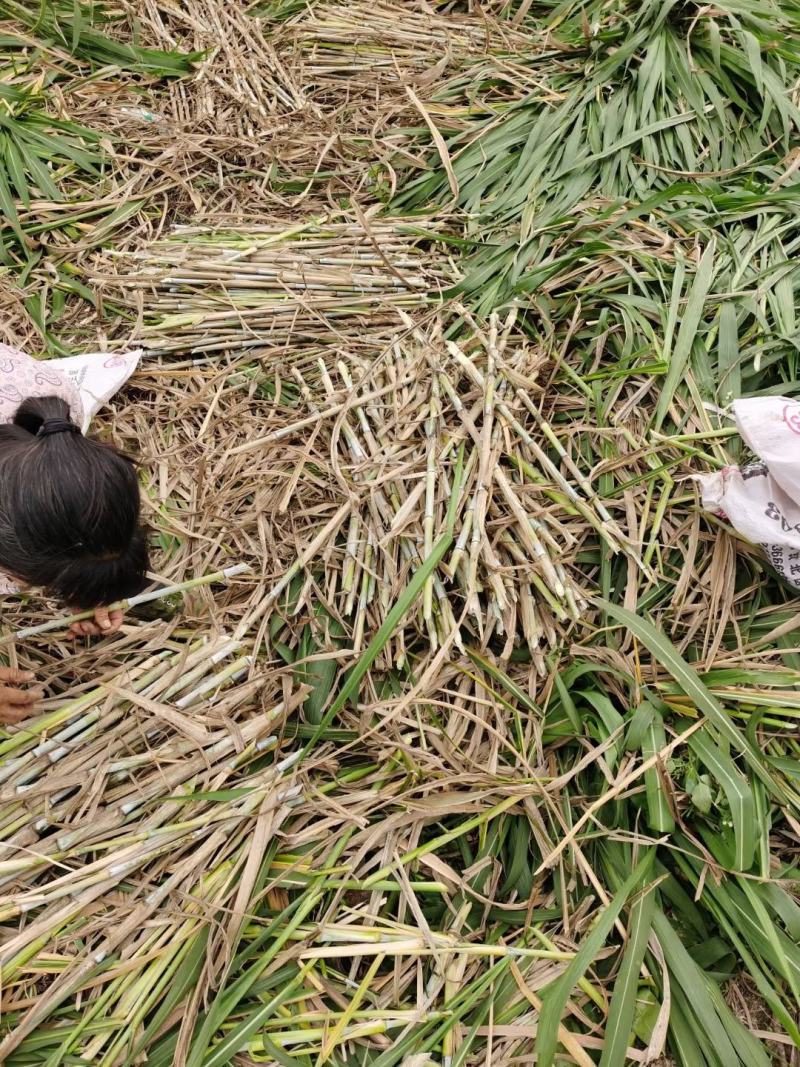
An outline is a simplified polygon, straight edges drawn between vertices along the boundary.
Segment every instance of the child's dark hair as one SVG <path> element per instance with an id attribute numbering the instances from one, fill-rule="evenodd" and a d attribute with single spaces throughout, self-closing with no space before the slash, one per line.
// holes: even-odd
<path id="1" fill-rule="evenodd" d="M 146 539 L 139 525 L 140 495 L 134 462 L 111 446 L 85 437 L 71 419 L 68 403 L 55 397 L 25 399 L 15 414 L 13 424 L 0 426 L 0 567 L 16 579 L 45 589 L 48 593 L 77 608 L 92 608 L 134 595 L 142 589 L 148 564 Z"/>

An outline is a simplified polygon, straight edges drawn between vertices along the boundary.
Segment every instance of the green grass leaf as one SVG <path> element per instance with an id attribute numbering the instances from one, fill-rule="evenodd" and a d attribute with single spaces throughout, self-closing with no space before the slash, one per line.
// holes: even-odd
<path id="1" fill-rule="evenodd" d="M 639 988 L 640 972 L 646 951 L 656 905 L 656 895 L 652 886 L 639 893 L 631 907 L 627 930 L 628 939 L 614 987 L 605 1028 L 603 1049 L 599 1067 L 624 1067 L 627 1059 L 627 1049 L 632 1028 Z"/>
<path id="2" fill-rule="evenodd" d="M 710 242 L 703 253 L 686 300 L 686 304 L 680 319 L 680 325 L 674 349 L 668 354 L 669 368 L 659 396 L 653 423 L 656 430 L 661 428 L 678 386 L 683 379 L 697 330 L 705 310 L 705 304 L 714 273 L 715 244 Z"/>
<path id="3" fill-rule="evenodd" d="M 744 757 L 748 766 L 764 784 L 771 794 L 779 799 L 783 799 L 782 790 L 770 773 L 761 754 L 733 723 L 723 710 L 716 699 L 703 684 L 694 670 L 689 666 L 667 638 L 650 622 L 630 611 L 604 599 L 597 598 L 595 602 L 602 611 L 628 629 L 672 676 L 679 685 L 683 693 L 692 699 L 700 713 L 705 715 L 725 740 Z"/>
<path id="4" fill-rule="evenodd" d="M 757 827 L 753 792 L 746 778 L 736 767 L 733 761 L 721 745 L 717 744 L 709 734 L 707 728 L 690 735 L 688 742 L 690 749 L 698 756 L 722 787 L 729 805 L 734 827 L 735 852 L 730 859 L 735 869 L 743 871 L 750 869 L 755 854 Z"/>
<path id="5" fill-rule="evenodd" d="M 364 652 L 349 673 L 337 696 L 302 751 L 301 760 L 309 754 L 330 724 L 351 698 L 357 694 L 360 683 L 405 615 L 420 595 L 429 576 L 433 574 L 454 540 L 451 533 L 444 533 L 435 544 L 431 553 L 413 575 L 409 583 L 398 598 Z"/>
<path id="6" fill-rule="evenodd" d="M 583 940 L 574 958 L 570 961 L 563 974 L 544 990 L 536 1040 L 536 1054 L 538 1067 L 553 1067 L 558 1043 L 558 1029 L 571 991 L 585 973 L 606 941 L 617 919 L 629 897 L 647 876 L 652 866 L 656 851 L 650 848 L 628 877 L 607 907 L 602 910 L 595 924 Z"/>

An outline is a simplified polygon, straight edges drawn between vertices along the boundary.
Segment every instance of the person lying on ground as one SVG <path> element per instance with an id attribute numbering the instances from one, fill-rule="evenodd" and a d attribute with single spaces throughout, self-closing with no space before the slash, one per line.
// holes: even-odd
<path id="1" fill-rule="evenodd" d="M 147 540 L 140 526 L 140 491 L 134 462 L 111 445 L 83 435 L 79 422 L 82 417 L 79 399 L 69 386 L 36 360 L 14 351 L 14 361 L 0 353 L 0 572 L 0 593 L 38 587 L 74 610 L 95 609 L 94 620 L 77 623 L 70 629 L 75 636 L 107 635 L 120 629 L 122 612 L 109 612 L 108 605 L 142 591 L 148 566 Z M 44 694 L 38 688 L 22 688 L 34 680 L 30 673 L 0 666 L 0 723 L 16 723 L 31 713 Z M 19 395 L 27 383 L 33 392 L 56 388 L 61 395 Z"/>

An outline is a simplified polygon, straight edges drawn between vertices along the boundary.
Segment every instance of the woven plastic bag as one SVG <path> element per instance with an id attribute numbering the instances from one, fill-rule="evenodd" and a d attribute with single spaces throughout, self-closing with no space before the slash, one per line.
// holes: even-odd
<path id="1" fill-rule="evenodd" d="M 783 397 L 759 397 L 734 401 L 732 410 L 740 435 L 759 461 L 744 467 L 727 467 L 718 472 L 696 477 L 701 486 L 703 508 L 725 519 L 747 540 L 762 547 L 774 569 L 795 587 L 800 588 L 800 403 Z"/>

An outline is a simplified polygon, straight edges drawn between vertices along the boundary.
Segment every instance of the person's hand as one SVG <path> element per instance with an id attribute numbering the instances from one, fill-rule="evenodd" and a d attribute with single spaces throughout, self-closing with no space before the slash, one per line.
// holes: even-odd
<path id="1" fill-rule="evenodd" d="M 118 631 L 121 626 L 124 614 L 121 610 L 110 611 L 105 607 L 99 607 L 95 609 L 94 619 L 73 623 L 69 631 L 74 637 L 89 636 L 108 636 Z"/>
<path id="2" fill-rule="evenodd" d="M 33 681 L 35 676 L 30 672 L 7 667 L 0 667 L 0 723 L 7 724 L 15 724 L 27 717 L 34 711 L 36 703 L 44 698 L 44 691 L 39 688 L 22 689 L 17 687 Z"/>

